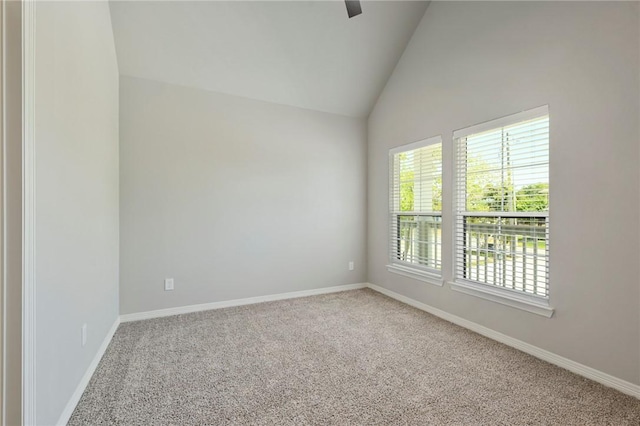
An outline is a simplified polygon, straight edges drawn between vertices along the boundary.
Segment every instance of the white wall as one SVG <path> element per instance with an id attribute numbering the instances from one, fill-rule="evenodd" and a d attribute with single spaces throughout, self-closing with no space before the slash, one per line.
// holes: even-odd
<path id="1" fill-rule="evenodd" d="M 472 2 L 432 2 L 369 119 L 368 190 L 368 281 L 636 384 L 640 383 L 639 228 L 639 127 L 639 26 L 638 3 Z M 385 267 L 388 261 L 388 150 L 392 147 L 439 134 L 443 135 L 444 177 L 444 253 L 452 253 L 452 146 L 451 135 L 454 130 L 546 104 L 550 107 L 551 180 L 550 223 L 550 273 L 551 303 L 557 311 L 550 319 L 470 296 L 389 273 Z M 443 262 L 443 275 L 448 282 L 452 277 L 452 263 L 449 256 Z"/>
<path id="2" fill-rule="evenodd" d="M 366 123 L 362 120 L 122 76 L 120 90 L 121 183 L 120 310 L 121 314 L 361 282 L 365 281 L 366 185 Z M 175 278 L 175 291 L 164 292 L 164 277 Z M 355 261 L 356 270 L 348 271 L 349 260 Z"/>
<path id="3" fill-rule="evenodd" d="M 118 72 L 108 4 L 104 2 L 38 2 L 36 14 L 36 181 L 36 235 L 37 373 L 36 391 L 38 424 L 55 424 L 118 314 L 118 91 Z M 81 347 L 81 325 L 88 324 L 88 340 L 85 347 Z"/>

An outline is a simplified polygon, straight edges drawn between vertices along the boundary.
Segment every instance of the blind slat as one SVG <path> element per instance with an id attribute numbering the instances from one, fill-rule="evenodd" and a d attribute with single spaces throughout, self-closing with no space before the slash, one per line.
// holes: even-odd
<path id="1" fill-rule="evenodd" d="M 454 242 L 456 248 L 454 273 L 456 278 L 548 298 L 549 232 L 548 204 L 549 197 L 549 116 L 545 115 L 535 118 L 530 117 L 525 121 L 507 124 L 475 134 L 461 133 L 467 135 L 456 139 L 456 181 L 454 186 L 456 203 Z"/>
<path id="2" fill-rule="evenodd" d="M 437 271 L 441 269 L 442 250 L 441 237 L 442 181 L 442 140 L 438 137 L 419 143 L 410 144 L 404 150 L 400 147 L 391 150 L 389 155 L 390 185 L 390 222 L 389 226 L 390 238 L 390 259 L 392 263 L 399 263 Z"/>

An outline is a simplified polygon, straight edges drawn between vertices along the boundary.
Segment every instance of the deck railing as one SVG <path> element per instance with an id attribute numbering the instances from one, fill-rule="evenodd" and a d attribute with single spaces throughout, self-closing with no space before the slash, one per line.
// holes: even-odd
<path id="1" fill-rule="evenodd" d="M 548 221 L 546 217 L 498 216 L 475 216 L 462 216 L 462 233 L 458 235 L 458 245 L 459 249 L 457 259 L 458 276 L 469 280 L 498 286 L 541 296 L 547 296 L 548 234 Z"/>
<path id="2" fill-rule="evenodd" d="M 394 245 L 395 249 L 396 260 L 437 270 L 441 269 L 441 261 L 442 257 L 441 248 L 442 243 L 441 230 L 441 215 L 429 214 L 414 214 L 408 215 L 398 214 L 396 221 L 396 240 Z"/>

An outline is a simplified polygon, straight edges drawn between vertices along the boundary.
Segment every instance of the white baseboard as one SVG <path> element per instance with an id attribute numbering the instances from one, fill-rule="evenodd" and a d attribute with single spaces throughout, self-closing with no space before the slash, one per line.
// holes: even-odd
<path id="1" fill-rule="evenodd" d="M 95 356 L 86 371 L 67 404 L 56 424 L 62 426 L 67 424 L 71 417 L 86 388 L 98 365 L 109 345 L 120 323 L 119 317 L 116 320 L 105 337 Z"/>
<path id="2" fill-rule="evenodd" d="M 640 386 L 563 357 L 530 344 L 498 332 L 473 322 L 449 313 L 379 286 L 369 283 L 367 287 L 387 296 L 436 316 L 499 342 L 582 376 L 640 399 Z"/>
<path id="3" fill-rule="evenodd" d="M 273 301 L 303 297 L 366 288 L 368 283 L 359 283 L 329 287 L 300 291 L 238 299 L 233 300 L 177 307 L 136 313 L 120 315 L 120 322 L 128 322 L 169 316 L 208 310 L 218 309 L 259 303 Z"/>
<path id="4" fill-rule="evenodd" d="M 66 425 L 87 386 L 115 333 L 120 323 L 215 309 L 310 296 L 365 288 L 369 288 L 399 301 L 427 312 L 443 319 L 524 352 L 582 376 L 640 399 L 640 386 L 618 378 L 511 337 L 465 319 L 433 307 L 382 287 L 369 283 L 360 283 L 338 286 L 233 300 L 158 310 L 122 315 L 115 321 L 58 420 L 57 425 Z"/>
<path id="5" fill-rule="evenodd" d="M 200 311 L 252 304 L 264 302 L 296 298 L 366 288 L 368 283 L 359 283 L 355 284 L 344 285 L 308 290 L 240 299 L 218 302 L 165 309 L 122 315 L 116 320 L 108 333 L 91 363 L 85 373 L 58 420 L 57 425 L 66 425 L 82 396 L 88 384 L 113 337 L 120 323 L 168 316 Z"/>

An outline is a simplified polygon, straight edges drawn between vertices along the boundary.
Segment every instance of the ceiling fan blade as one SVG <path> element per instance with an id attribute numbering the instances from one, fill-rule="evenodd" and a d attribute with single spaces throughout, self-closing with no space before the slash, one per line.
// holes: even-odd
<path id="1" fill-rule="evenodd" d="M 358 15 L 362 13 L 362 10 L 361 5 L 359 0 L 345 0 L 345 2 L 349 18 L 351 18 Z"/>

